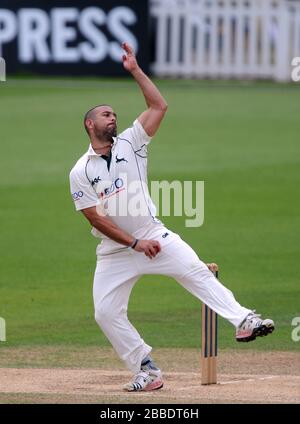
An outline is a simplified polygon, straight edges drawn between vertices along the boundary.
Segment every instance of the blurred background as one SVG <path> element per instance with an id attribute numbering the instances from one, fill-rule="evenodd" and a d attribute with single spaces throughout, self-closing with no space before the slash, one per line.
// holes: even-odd
<path id="1" fill-rule="evenodd" d="M 143 98 L 134 81 L 122 68 L 120 43 L 126 39 L 135 48 L 140 66 L 151 75 L 168 102 L 169 111 L 149 150 L 149 180 L 205 181 L 205 219 L 202 228 L 185 228 L 185 216 L 160 217 L 167 226 L 181 235 L 205 261 L 216 261 L 220 267 L 220 278 L 235 294 L 240 303 L 274 319 L 276 326 L 275 334 L 248 346 L 239 346 L 234 339 L 234 327 L 221 320 L 219 338 L 219 348 L 299 350 L 299 343 L 292 340 L 292 318 L 300 316 L 299 299 L 300 158 L 299 139 L 300 70 L 294 58 L 300 57 L 300 2 L 283 0 L 222 0 L 76 1 L 1 1 L 0 6 L 0 88 L 0 199 L 1 204 L 0 285 L 0 316 L 6 320 L 7 339 L 0 347 L 58 345 L 109 346 L 93 318 L 92 289 L 96 242 L 90 234 L 89 224 L 75 212 L 69 190 L 68 173 L 89 144 L 82 123 L 84 113 L 98 103 L 110 103 L 119 115 L 119 131 L 129 126 L 145 107 Z M 130 300 L 129 317 L 148 343 L 156 347 L 200 347 L 200 303 L 171 279 L 159 276 L 145 276 L 137 283 Z"/>
<path id="2" fill-rule="evenodd" d="M 279 81 L 289 81 L 291 77 L 291 60 L 299 55 L 300 32 L 300 5 L 298 0 L 171 0 L 113 1 L 103 0 L 99 2 L 69 1 L 14 1 L 2 0 L 0 12 L 0 55 L 6 60 L 8 73 L 23 73 L 69 75 L 122 75 L 122 69 L 119 65 L 121 56 L 120 43 L 125 39 L 133 46 L 144 69 L 157 76 L 195 78 L 266 78 Z"/>

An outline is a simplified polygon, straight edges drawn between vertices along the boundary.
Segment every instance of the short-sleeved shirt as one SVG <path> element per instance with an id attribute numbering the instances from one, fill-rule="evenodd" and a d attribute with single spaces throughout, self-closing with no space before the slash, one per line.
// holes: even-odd
<path id="1" fill-rule="evenodd" d="M 77 161 L 70 173 L 70 182 L 71 192 L 76 210 L 80 210 L 91 207 L 96 206 L 98 213 L 106 215 L 120 228 L 136 237 L 140 237 L 145 234 L 146 230 L 161 223 L 156 217 L 156 208 L 149 194 L 147 182 L 147 146 L 151 140 L 138 120 L 135 120 L 132 126 L 113 139 L 111 154 L 110 166 L 105 158 L 95 152 L 90 144 L 88 151 Z M 101 234 L 97 229 L 93 228 L 92 234 L 107 240 L 106 235 Z M 120 247 L 118 243 L 112 242 Z"/>

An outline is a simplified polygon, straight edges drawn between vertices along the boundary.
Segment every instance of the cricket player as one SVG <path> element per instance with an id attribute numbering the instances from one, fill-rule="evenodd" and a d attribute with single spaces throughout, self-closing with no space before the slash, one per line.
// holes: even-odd
<path id="1" fill-rule="evenodd" d="M 145 99 L 146 109 L 136 118 L 131 127 L 117 135 L 117 115 L 111 106 L 103 104 L 94 107 L 85 114 L 84 125 L 90 140 L 89 149 L 78 161 L 70 172 L 70 183 L 72 196 L 77 211 L 81 211 L 92 227 L 92 235 L 102 239 L 96 250 L 97 262 L 94 278 L 93 295 L 96 321 L 117 353 L 134 375 L 132 381 L 123 387 L 128 391 L 148 391 L 163 388 L 162 374 L 150 355 L 152 349 L 128 320 L 127 311 L 130 293 L 138 278 L 144 274 L 159 274 L 171 276 L 187 290 L 236 327 L 236 341 L 252 341 L 258 336 L 264 336 L 274 331 L 274 322 L 269 319 L 262 320 L 255 312 L 240 305 L 235 299 L 232 293 L 217 280 L 206 264 L 202 262 L 192 248 L 175 233 L 163 225 L 155 216 L 156 211 L 147 189 L 147 150 L 151 139 L 156 133 L 167 110 L 167 103 L 157 88 L 139 66 L 132 49 L 127 43 L 123 43 L 123 65 L 136 81 Z"/>

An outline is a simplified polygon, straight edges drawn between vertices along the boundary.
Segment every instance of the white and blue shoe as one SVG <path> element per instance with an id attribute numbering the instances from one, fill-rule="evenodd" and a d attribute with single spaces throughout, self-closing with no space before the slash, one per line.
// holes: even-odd
<path id="1" fill-rule="evenodd" d="M 260 337 L 265 336 L 272 333 L 275 329 L 274 322 L 270 319 L 266 319 L 262 320 L 258 314 L 254 311 L 249 314 L 236 330 L 236 340 L 239 342 L 247 342 L 252 341 L 256 339 L 256 337 Z"/>
<path id="2" fill-rule="evenodd" d="M 160 371 L 154 375 L 150 375 L 149 372 L 141 371 L 139 373 L 135 375 L 132 381 L 123 386 L 123 390 L 131 392 L 146 391 L 157 390 L 162 388 L 163 386 L 163 382 L 162 378 L 161 373 Z"/>

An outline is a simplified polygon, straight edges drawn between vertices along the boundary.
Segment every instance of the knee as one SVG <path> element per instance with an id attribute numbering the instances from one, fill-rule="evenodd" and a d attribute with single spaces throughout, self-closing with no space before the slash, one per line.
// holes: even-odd
<path id="1" fill-rule="evenodd" d="M 195 262 L 190 268 L 189 271 L 186 275 L 185 273 L 185 278 L 196 280 L 202 284 L 210 284 L 211 280 L 216 278 L 206 265 L 201 261 L 197 261 L 199 262 Z"/>
<path id="2" fill-rule="evenodd" d="M 96 306 L 95 307 L 95 319 L 98 324 L 99 325 L 101 326 L 105 320 L 107 320 L 109 312 L 109 310 L 108 306 L 106 306 L 104 302 L 98 302 Z"/>
<path id="3" fill-rule="evenodd" d="M 109 303 L 104 301 L 99 301 L 101 302 L 98 302 L 95 308 L 95 319 L 98 324 L 98 325 L 102 327 L 106 323 L 110 323 L 115 319 L 116 319 L 118 315 L 118 311 L 110 304 Z"/>

